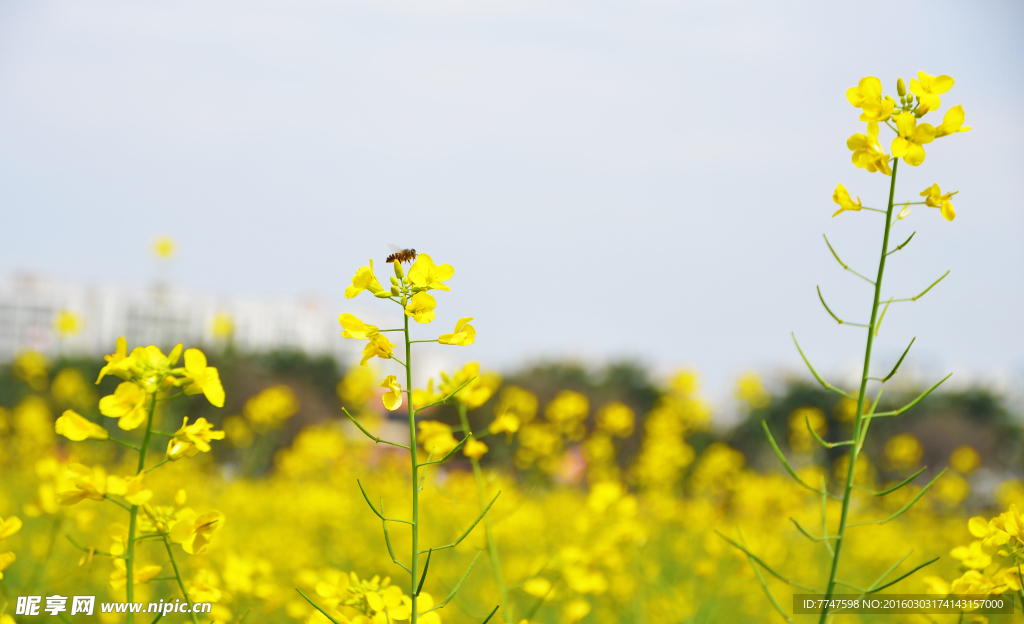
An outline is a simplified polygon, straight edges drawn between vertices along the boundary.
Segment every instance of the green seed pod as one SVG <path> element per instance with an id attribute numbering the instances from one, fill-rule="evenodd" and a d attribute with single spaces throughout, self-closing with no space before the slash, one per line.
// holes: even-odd
<path id="1" fill-rule="evenodd" d="M 907 92 L 906 89 L 905 84 L 902 78 L 899 78 L 897 82 L 897 89 L 898 93 L 901 97 L 905 96 Z"/>
<path id="2" fill-rule="evenodd" d="M 392 293 L 388 291 L 381 291 L 374 294 L 374 296 L 378 298 L 388 298 L 392 296 Z"/>

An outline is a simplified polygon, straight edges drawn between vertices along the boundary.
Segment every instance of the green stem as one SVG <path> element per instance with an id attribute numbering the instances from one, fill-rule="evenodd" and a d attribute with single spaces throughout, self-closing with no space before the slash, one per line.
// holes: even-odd
<path id="1" fill-rule="evenodd" d="M 894 159 L 893 163 L 886 220 L 871 313 L 867 334 L 865 353 L 860 389 L 858 394 L 854 440 L 859 439 L 864 417 L 864 407 L 869 374 L 870 363 L 878 311 L 891 225 L 898 160 Z M 851 447 L 847 477 L 844 491 L 840 521 L 831 569 L 825 597 L 825 605 L 819 619 L 819 624 L 825 624 L 828 618 L 829 610 L 828 605 L 835 590 L 841 553 L 844 544 L 856 466 L 856 461 L 861 446 L 856 445 Z"/>
<path id="2" fill-rule="evenodd" d="M 497 545 L 493 533 L 491 515 L 487 513 L 484 517 L 484 525 L 489 554 L 496 583 L 498 587 L 500 603 L 505 622 L 509 623 L 513 622 L 507 597 L 507 591 L 503 577 Z M 482 511 L 489 505 L 486 497 L 482 472 L 478 458 L 470 458 L 475 479 L 480 507 Z M 460 421 L 467 438 L 473 435 L 467 415 L 467 407 L 459 400 L 458 407 Z"/>
<path id="3" fill-rule="evenodd" d="M 193 604 L 185 587 L 180 571 L 173 553 L 171 542 L 165 534 L 163 540 L 165 546 L 171 563 L 175 573 L 175 578 L 184 597 L 191 608 Z M 190 609 L 191 618 L 194 624 L 199 624 L 198 619 L 195 613 L 192 613 Z"/>
<path id="4" fill-rule="evenodd" d="M 418 466 L 415 416 L 416 410 L 409 399 L 408 404 L 408 411 L 410 438 L 409 446 L 411 459 L 412 477 L 412 496 L 413 514 L 411 530 L 412 534 L 412 553 L 410 569 L 410 581 L 411 609 L 410 624 L 416 624 L 418 619 L 418 599 L 417 592 L 419 553 L 419 491 Z M 404 325 L 403 331 L 405 339 L 406 379 L 406 385 L 407 389 L 412 389 L 411 356 L 411 345 L 409 331 L 409 315 L 403 315 Z"/>
<path id="5" fill-rule="evenodd" d="M 126 554 L 125 558 L 126 568 L 126 601 L 130 603 L 134 602 L 134 577 L 135 549 L 138 509 L 138 505 L 132 505 L 130 512 L 130 519 Z M 139 458 L 137 474 L 142 474 L 144 470 L 146 455 L 152 430 L 154 414 L 157 401 L 156 392 L 151 397 L 148 412 L 146 429 L 141 447 L 139 451 Z M 128 613 L 126 623 L 134 624 L 134 613 Z"/>

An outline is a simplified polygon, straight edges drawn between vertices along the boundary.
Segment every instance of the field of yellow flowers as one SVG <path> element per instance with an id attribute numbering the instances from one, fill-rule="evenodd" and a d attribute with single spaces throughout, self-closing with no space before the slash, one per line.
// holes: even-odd
<path id="1" fill-rule="evenodd" d="M 773 398 L 753 373 L 740 378 L 737 392 L 774 463 L 765 464 L 741 434 L 728 441 L 713 431 L 714 414 L 693 371 L 681 371 L 631 397 L 585 392 L 549 373 L 537 384 L 509 382 L 471 362 L 417 389 L 413 383 L 418 342 L 461 348 L 477 341 L 472 317 L 461 318 L 452 331 L 429 339 L 439 295 L 448 290 L 455 268 L 409 249 L 386 259 L 393 273 L 383 285 L 372 261 L 356 270 L 345 297 L 370 296 L 393 308 L 396 327 L 379 328 L 343 311 L 339 318 L 341 335 L 363 344 L 361 361 L 333 380 L 333 367 L 291 356 L 299 384 L 260 372 L 232 349 L 230 319 L 215 320 L 222 343 L 206 350 L 180 345 L 131 345 L 121 337 L 102 362 L 50 361 L 26 351 L 5 371 L 0 390 L 0 624 L 56 617 L 60 621 L 349 624 L 532 623 L 566 624 L 794 621 L 794 593 L 857 598 L 884 593 L 994 597 L 1014 603 L 1017 615 L 981 615 L 969 606 L 954 613 L 844 614 L 827 600 L 814 616 L 826 621 L 989 622 L 1020 618 L 1024 556 L 1024 483 L 1018 480 L 1021 432 L 1006 421 L 984 424 L 1006 446 L 1009 460 L 985 457 L 965 439 L 937 457 L 908 426 L 947 377 L 916 394 L 892 383 L 904 358 L 883 378 L 871 362 L 872 346 L 891 304 L 921 299 L 944 275 L 915 297 L 882 298 L 885 258 L 905 248 L 889 240 L 915 204 L 937 209 L 946 222 L 956 218 L 951 197 L 936 184 L 917 194 L 925 201 L 895 200 L 899 165 L 919 167 L 932 141 L 967 131 L 962 106 L 950 107 L 938 128 L 918 120 L 939 108 L 954 79 L 919 72 L 908 89 L 897 80 L 898 102 L 870 75 L 846 92 L 867 127 L 847 141 L 855 167 L 880 175 L 890 192 L 886 209 L 866 207 L 840 183 L 832 196 L 841 213 L 883 214 L 880 259 L 874 280 L 851 269 L 824 239 L 841 268 L 872 285 L 873 299 L 867 324 L 842 321 L 817 292 L 824 309 L 838 324 L 867 329 L 860 389 L 844 389 L 822 379 L 797 343 L 796 347 L 828 398 L 793 402 L 769 419 Z M 62 600 L 93 595 L 101 602 L 174 604 L 160 613 L 68 613 Z M 317 399 L 308 390 L 326 379 L 337 398 Z M 887 155 L 878 137 L 883 123 L 895 133 Z M 73 331 L 75 319 L 62 315 L 57 329 Z M 194 603 L 210 603 L 209 613 L 192 610 Z"/>
<path id="2" fill-rule="evenodd" d="M 467 418 L 490 449 L 508 460 L 472 464 L 469 456 L 427 473 L 422 489 L 423 540 L 448 544 L 480 514 L 479 477 L 486 500 L 501 492 L 488 515 L 457 547 L 433 554 L 421 601 L 443 602 L 477 553 L 484 553 L 455 598 L 430 621 L 479 622 L 507 595 L 495 622 L 657 622 L 770 621 L 774 616 L 749 559 L 714 532 L 742 541 L 772 568 L 794 571 L 795 581 L 813 584 L 827 565 L 824 548 L 802 537 L 793 520 L 817 535 L 821 529 L 822 499 L 779 472 L 752 470 L 743 453 L 720 441 L 705 442 L 714 417 L 693 372 L 683 371 L 658 392 L 648 413 L 639 414 L 619 400 L 593 405 L 584 393 L 558 389 L 545 403 L 528 390 L 485 373 Z M 145 532 L 169 532 L 183 584 L 180 588 L 161 537 L 138 542 L 136 601 L 181 598 L 183 589 L 192 601 L 215 603 L 203 622 L 328 622 L 296 591 L 297 587 L 344 622 L 408 620 L 397 579 L 405 574 L 390 558 L 379 518 L 369 510 L 356 479 L 374 502 L 383 499 L 388 517 L 409 517 L 409 477 L 401 449 L 372 442 L 339 412 L 342 402 L 373 435 L 391 435 L 402 429 L 378 410 L 381 390 L 369 370 L 355 366 L 338 383 L 335 417 L 294 427 L 304 390 L 264 379 L 265 388 L 227 402 L 236 414 L 203 406 L 227 436 L 211 451 L 183 457 L 146 474 Z M 108 499 L 66 495 L 86 490 L 75 466 L 102 467 L 109 476 L 135 473 L 135 451 L 93 439 L 73 441 L 54 431 L 60 414 L 72 409 L 117 438 L 134 439 L 99 412 L 99 395 L 117 386 L 109 380 L 93 385 L 98 365 L 51 364 L 29 352 L 10 368 L 0 420 L 2 552 L 5 622 L 35 620 L 13 615 L 15 598 L 24 595 L 96 595 L 99 600 L 125 600 L 125 573 L 115 554 L 126 530 L 126 514 L 109 484 L 96 484 Z M 983 520 L 969 520 L 962 504 L 982 457 L 964 445 L 949 458 L 950 471 L 907 514 L 852 538 L 848 553 L 864 587 L 895 558 L 911 555 L 891 578 L 936 555 L 942 559 L 903 582 L 902 593 L 942 592 L 958 577 L 990 574 L 1000 556 L 985 549 L 989 518 L 1023 499 L 1024 484 L 1009 479 L 998 488 Z M 791 411 L 788 430 L 775 431 L 806 482 L 841 481 L 842 465 L 832 467 L 801 424 L 809 417 L 823 437 L 828 426 L 843 427 L 845 405 L 838 400 L 831 412 L 807 405 Z M 889 437 L 878 457 L 879 467 L 864 463 L 861 485 L 872 488 L 917 470 L 924 449 L 912 434 Z M 855 501 L 861 514 L 884 518 L 920 491 L 910 486 L 898 498 L 879 501 L 866 494 Z M 156 411 L 156 431 L 174 432 L 187 409 L 170 402 Z M 737 384 L 742 397 L 758 407 L 772 400 L 754 375 Z M 459 423 L 448 412 L 428 433 L 450 447 Z M 174 535 L 175 528 L 205 515 L 219 520 L 207 534 Z M 863 621 L 958 621 L 958 616 L 860 616 Z M 797 591 L 768 574 L 761 573 L 780 601 Z M 124 622 L 123 613 L 67 618 L 71 622 Z M 408 551 L 408 533 L 390 529 L 395 554 Z M 488 530 L 498 553 L 500 577 L 488 553 Z M 274 443 L 290 427 L 294 435 L 284 447 Z M 633 439 L 639 444 L 624 462 L 624 445 Z M 260 454 L 270 455 L 265 466 L 251 463 Z M 699 453 L 691 441 L 705 439 Z"/>

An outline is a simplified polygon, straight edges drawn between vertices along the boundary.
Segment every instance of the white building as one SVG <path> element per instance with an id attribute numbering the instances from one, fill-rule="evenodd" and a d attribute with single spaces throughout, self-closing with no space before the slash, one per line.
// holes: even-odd
<path id="1" fill-rule="evenodd" d="M 129 347 L 154 344 L 167 351 L 181 341 L 186 347 L 217 344 L 212 331 L 213 320 L 220 312 L 229 315 L 234 322 L 233 342 L 236 348 L 250 353 L 278 349 L 297 349 L 312 355 L 332 355 L 341 362 L 352 361 L 362 346 L 360 342 L 343 339 L 337 317 L 342 310 L 359 314 L 363 308 L 353 301 L 335 302 L 313 296 L 305 298 L 276 298 L 205 293 L 165 286 L 134 287 L 73 283 L 25 274 L 0 277 L 0 362 L 9 361 L 24 349 L 33 349 L 53 357 L 60 355 L 97 356 L 112 352 L 119 335 L 127 338 Z M 62 338 L 55 329 L 56 317 L 63 310 L 70 311 L 82 319 L 81 332 Z"/>

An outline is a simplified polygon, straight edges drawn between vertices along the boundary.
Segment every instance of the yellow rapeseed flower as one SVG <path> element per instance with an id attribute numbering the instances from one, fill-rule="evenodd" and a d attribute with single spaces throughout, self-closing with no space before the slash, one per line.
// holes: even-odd
<path id="1" fill-rule="evenodd" d="M 82 464 L 72 463 L 65 467 L 65 477 L 67 484 L 74 489 L 62 490 L 56 493 L 56 498 L 61 505 L 73 505 L 86 499 L 102 501 L 107 491 L 108 477 L 105 470 L 101 465 L 91 468 Z"/>
<path id="2" fill-rule="evenodd" d="M 427 451 L 433 453 L 434 457 L 442 456 L 456 447 L 458 443 L 452 434 L 452 430 L 450 426 L 435 420 L 425 420 L 418 422 L 419 431 L 417 437 L 419 444 Z"/>
<path id="3" fill-rule="evenodd" d="M 413 320 L 419 323 L 430 323 L 435 317 L 436 300 L 426 292 L 419 292 L 412 296 L 405 308 L 405 314 L 413 318 Z"/>
<path id="4" fill-rule="evenodd" d="M 961 445 L 954 449 L 950 457 L 949 464 L 956 470 L 964 474 L 970 474 L 977 470 L 982 464 L 982 459 L 979 453 L 972 447 L 968 445 Z"/>
<path id="5" fill-rule="evenodd" d="M 889 155 L 885 154 L 878 140 L 879 127 L 877 122 L 868 122 L 867 127 L 867 134 L 854 134 L 847 140 L 847 146 L 853 153 L 851 158 L 854 165 L 870 172 L 880 171 L 886 175 L 891 175 L 891 170 L 888 165 Z"/>
<path id="6" fill-rule="evenodd" d="M 352 285 L 348 286 L 345 291 L 345 297 L 350 299 L 355 297 L 363 291 L 368 290 L 373 294 L 384 291 L 373 271 L 373 260 L 369 259 L 369 266 L 360 267 L 352 279 Z"/>
<path id="7" fill-rule="evenodd" d="M 207 357 L 198 349 L 192 348 L 185 351 L 184 358 L 185 365 L 182 373 L 182 378 L 179 382 L 186 395 L 204 394 L 210 403 L 217 407 L 224 407 L 225 395 L 219 376 L 217 368 L 207 366 Z"/>
<path id="8" fill-rule="evenodd" d="M 346 338 L 359 339 L 366 339 L 379 333 L 379 329 L 375 326 L 365 323 L 350 313 L 344 313 L 339 316 L 339 321 L 343 328 L 342 336 Z"/>
<path id="9" fill-rule="evenodd" d="M 375 335 L 369 336 L 367 345 L 364 348 L 362 353 L 361 366 L 367 366 L 367 362 L 374 357 L 379 357 L 383 359 L 391 359 L 395 346 L 382 334 Z"/>
<path id="10" fill-rule="evenodd" d="M 130 374 L 128 371 L 131 363 L 128 359 L 127 343 L 125 337 L 119 337 L 116 342 L 116 347 L 115 352 L 104 356 L 104 358 L 107 363 L 101 370 L 96 382 L 98 384 L 105 375 L 112 374 L 122 379 L 127 379 Z"/>
<path id="11" fill-rule="evenodd" d="M 229 313 L 221 311 L 215 314 L 211 322 L 210 327 L 211 332 L 214 338 L 221 339 L 229 338 L 233 335 L 235 328 L 235 322 L 233 316 Z"/>
<path id="12" fill-rule="evenodd" d="M 460 346 L 467 346 L 474 343 L 476 333 L 475 328 L 468 323 L 474 319 L 471 317 L 459 319 L 456 325 L 454 333 L 446 334 L 441 335 L 438 340 L 439 344 L 444 344 Z"/>
<path id="13" fill-rule="evenodd" d="M 942 124 L 936 128 L 936 138 L 942 137 L 961 132 L 966 132 L 972 129 L 963 125 L 965 118 L 965 114 L 962 105 L 957 105 L 947 111 L 944 116 Z"/>
<path id="14" fill-rule="evenodd" d="M 879 79 L 875 77 L 869 76 L 861 79 L 858 86 L 848 89 L 846 95 L 852 106 L 862 109 L 861 121 L 876 122 L 885 120 L 889 118 L 895 106 L 895 100 L 889 96 L 882 97 L 882 85 Z"/>
<path id="15" fill-rule="evenodd" d="M 467 384 L 453 397 L 470 409 L 478 408 L 486 402 L 501 385 L 501 377 L 496 372 L 481 372 L 479 362 L 469 362 L 458 371 L 450 376 L 443 372 L 441 373 L 442 381 L 440 385 L 440 392 L 446 396 L 465 384 Z"/>
<path id="16" fill-rule="evenodd" d="M 910 84 L 910 91 L 917 96 L 921 105 L 927 111 L 937 110 L 941 106 L 941 101 L 939 95 L 948 92 L 954 84 L 954 80 L 949 76 L 945 75 L 935 76 L 929 75 L 922 71 L 918 71 L 918 79 L 911 79 Z"/>
<path id="17" fill-rule="evenodd" d="M 453 266 L 446 264 L 437 266 L 428 254 L 420 254 L 408 272 L 408 278 L 414 287 L 425 289 L 433 289 L 450 291 L 450 288 L 442 282 L 449 279 L 454 275 Z"/>
<path id="18" fill-rule="evenodd" d="M 147 393 L 135 383 L 126 381 L 118 385 L 113 394 L 100 399 L 99 406 L 100 412 L 105 416 L 119 419 L 118 427 L 124 430 L 132 430 L 144 423 L 147 417 Z"/>
<path id="19" fill-rule="evenodd" d="M 69 409 L 62 414 L 55 423 L 55 432 L 68 438 L 73 441 L 82 441 L 88 439 L 92 439 L 103 440 L 109 437 L 107 430 L 83 417 L 74 411 Z"/>
<path id="20" fill-rule="evenodd" d="M 948 221 L 952 221 L 955 217 L 955 211 L 951 199 L 953 193 L 942 194 L 939 185 L 936 183 L 931 186 L 920 193 L 920 196 L 925 197 L 925 204 L 931 207 L 940 208 L 942 216 Z"/>
<path id="21" fill-rule="evenodd" d="M 260 429 L 267 429 L 277 427 L 297 413 L 300 408 L 300 402 L 291 388 L 284 384 L 278 384 L 264 389 L 246 401 L 243 411 L 244 416 L 251 422 Z"/>
<path id="22" fill-rule="evenodd" d="M 908 165 L 915 166 L 922 164 L 926 156 L 923 146 L 933 141 L 936 135 L 936 130 L 932 125 L 927 123 L 917 124 L 917 119 L 913 113 L 902 113 L 896 117 L 896 123 L 899 136 L 893 139 L 891 146 L 892 156 L 901 157 Z"/>
<path id="23" fill-rule="evenodd" d="M 856 202 L 852 200 L 850 195 L 845 187 L 840 183 L 836 188 L 833 195 L 833 201 L 841 207 L 831 216 L 835 217 L 845 211 L 859 211 L 863 208 L 861 201 L 858 195 Z"/>
<path id="24" fill-rule="evenodd" d="M 912 433 L 902 433 L 893 436 L 885 443 L 883 454 L 893 468 L 897 470 L 909 469 L 917 466 L 923 457 L 924 449 L 920 442 Z"/>
<path id="25" fill-rule="evenodd" d="M 3 571 L 16 561 L 16 554 L 13 552 L 6 552 L 4 553 L 0 553 L 0 580 L 3 580 Z M 2 617 L 7 619 L 0 621 L 0 624 L 11 624 L 16 624 L 14 619 L 6 614 Z"/>
<path id="26" fill-rule="evenodd" d="M 380 387 L 390 389 L 382 395 L 382 400 L 384 405 L 388 410 L 393 411 L 397 410 L 402 405 L 403 397 L 401 387 L 397 381 L 395 375 L 389 375 L 380 383 Z"/>
<path id="27" fill-rule="evenodd" d="M 168 443 L 167 452 L 168 459 L 174 461 L 183 457 L 193 457 L 199 452 L 206 452 L 211 451 L 210 440 L 224 440 L 226 433 L 222 431 L 213 431 L 213 424 L 200 417 L 192 425 L 188 424 L 189 417 L 185 416 L 183 420 L 183 424 Z"/>
<path id="28" fill-rule="evenodd" d="M 425 389 L 416 389 L 412 391 L 411 402 L 414 408 L 418 409 L 424 406 L 432 403 L 443 397 L 443 394 L 434 391 L 434 379 L 429 379 Z"/>

